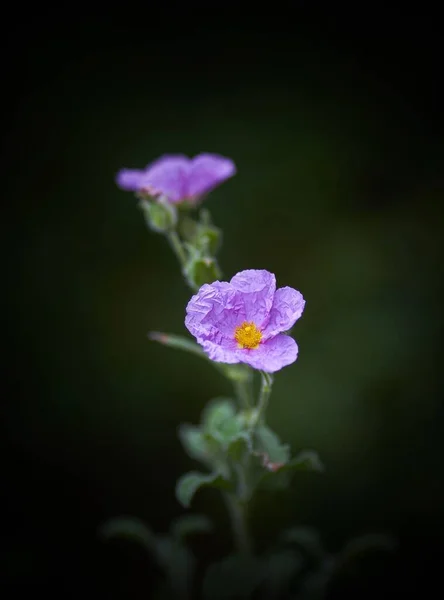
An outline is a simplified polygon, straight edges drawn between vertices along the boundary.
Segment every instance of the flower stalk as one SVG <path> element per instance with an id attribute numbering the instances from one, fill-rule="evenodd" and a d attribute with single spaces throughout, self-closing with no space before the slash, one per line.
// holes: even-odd
<path id="1" fill-rule="evenodd" d="M 240 501 L 238 497 L 232 494 L 224 493 L 224 499 L 229 513 L 232 526 L 232 531 L 236 549 L 239 554 L 248 555 L 252 553 L 252 544 L 248 529 L 247 508 L 247 504 Z"/>
<path id="2" fill-rule="evenodd" d="M 165 235 L 167 239 L 170 246 L 178 260 L 181 267 L 182 273 L 185 269 L 187 264 L 187 256 L 184 248 L 178 235 L 176 230 L 173 229 L 166 232 Z"/>
<path id="3" fill-rule="evenodd" d="M 268 405 L 269 399 L 271 394 L 273 381 L 273 377 L 268 373 L 261 371 L 261 385 L 258 403 L 256 409 L 252 426 L 255 428 L 265 420 L 265 415 Z"/>

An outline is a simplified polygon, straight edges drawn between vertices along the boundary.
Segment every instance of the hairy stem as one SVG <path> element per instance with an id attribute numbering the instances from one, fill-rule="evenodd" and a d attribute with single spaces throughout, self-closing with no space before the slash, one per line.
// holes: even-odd
<path id="1" fill-rule="evenodd" d="M 264 420 L 265 414 L 267 408 L 270 395 L 271 395 L 273 380 L 272 376 L 268 373 L 261 371 L 261 386 L 260 393 L 255 416 L 254 421 L 252 425 L 254 429 L 260 422 Z"/>
<path id="2" fill-rule="evenodd" d="M 247 409 L 251 407 L 250 395 L 249 382 L 247 381 L 234 381 L 233 383 L 237 397 L 238 397 L 241 408 Z"/>
<path id="3" fill-rule="evenodd" d="M 224 497 L 231 520 L 234 539 L 237 551 L 242 554 L 250 554 L 252 550 L 250 536 L 248 531 L 247 518 L 247 505 L 244 503 L 235 495 L 226 493 Z"/>
<path id="4" fill-rule="evenodd" d="M 235 494 L 223 494 L 230 517 L 235 545 L 238 552 L 242 554 L 250 554 L 252 551 L 252 543 L 249 532 L 247 520 L 248 500 L 248 483 L 247 479 L 248 463 L 248 456 L 239 462 L 234 462 L 234 467 L 237 478 L 237 489 Z M 250 379 L 232 382 L 241 408 L 248 409 L 251 407 L 251 398 Z"/>
<path id="5" fill-rule="evenodd" d="M 179 237 L 175 230 L 171 230 L 166 233 L 166 237 L 183 270 L 186 265 L 187 259 L 186 254 Z"/>

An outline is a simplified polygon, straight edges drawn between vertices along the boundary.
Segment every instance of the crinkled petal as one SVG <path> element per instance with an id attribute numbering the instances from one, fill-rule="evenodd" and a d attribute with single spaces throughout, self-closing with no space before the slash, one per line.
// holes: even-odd
<path id="1" fill-rule="evenodd" d="M 122 169 L 117 173 L 116 180 L 116 184 L 123 190 L 136 192 L 142 188 L 144 184 L 146 175 L 145 176 L 145 171 L 136 169 Z"/>
<path id="2" fill-rule="evenodd" d="M 207 340 L 202 342 L 202 347 L 211 360 L 224 363 L 233 364 L 241 362 L 238 354 L 237 345 L 234 340 L 223 339 L 221 344 L 214 343 L 213 341 Z"/>
<path id="3" fill-rule="evenodd" d="M 245 363 L 256 369 L 271 373 L 278 371 L 284 367 L 296 361 L 298 354 L 298 346 L 293 338 L 284 334 L 280 334 L 260 344 L 257 349 L 239 350 L 238 354 L 240 361 Z"/>
<path id="4" fill-rule="evenodd" d="M 208 192 L 232 176 L 236 173 L 236 168 L 232 160 L 215 154 L 206 153 L 202 153 L 192 159 L 189 172 L 187 195 L 191 197 L 199 196 Z"/>
<path id="5" fill-rule="evenodd" d="M 244 303 L 246 320 L 254 322 L 259 329 L 266 323 L 273 304 L 273 299 L 276 288 L 275 275 L 265 270 L 255 270 L 251 269 L 240 272 L 231 279 L 230 283 L 234 288 L 240 292 Z"/>
<path id="6" fill-rule="evenodd" d="M 195 336 L 199 343 L 208 340 L 219 344 L 224 339 L 233 341 L 235 328 L 246 319 L 242 297 L 228 282 L 215 282 L 211 284 L 204 284 L 189 302 L 186 308 L 186 315 L 185 324 L 191 334 Z"/>
<path id="7" fill-rule="evenodd" d="M 165 155 L 146 167 L 144 183 L 156 193 L 164 195 L 172 202 L 179 202 L 186 198 L 187 194 L 187 185 L 191 163 L 190 159 L 182 155 Z"/>
<path id="8" fill-rule="evenodd" d="M 263 332 L 265 339 L 271 338 L 277 334 L 283 332 L 288 331 L 301 316 L 305 305 L 305 300 L 300 292 L 290 287 L 283 287 L 276 290 L 274 295 L 273 304 L 270 313 L 268 322 Z"/>

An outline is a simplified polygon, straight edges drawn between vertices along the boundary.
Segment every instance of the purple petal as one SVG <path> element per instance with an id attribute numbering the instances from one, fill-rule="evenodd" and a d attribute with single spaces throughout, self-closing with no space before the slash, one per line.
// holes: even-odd
<path id="1" fill-rule="evenodd" d="M 191 334 L 195 336 L 199 343 L 208 340 L 219 344 L 224 340 L 234 341 L 234 333 L 236 326 L 246 320 L 243 301 L 241 296 L 228 282 L 216 282 L 212 284 L 204 284 L 191 299 L 186 308 L 186 315 L 185 324 Z"/>
<path id="2" fill-rule="evenodd" d="M 209 357 L 213 361 L 231 364 L 239 363 L 240 361 L 238 354 L 237 347 L 235 341 L 230 341 L 226 340 L 220 345 L 208 340 L 201 343 L 202 347 Z"/>
<path id="3" fill-rule="evenodd" d="M 230 283 L 235 289 L 239 291 L 244 303 L 246 319 L 246 321 L 253 321 L 258 328 L 261 328 L 266 321 L 272 308 L 276 286 L 275 275 L 265 270 L 246 270 L 239 273 L 232 278 Z"/>
<path id="4" fill-rule="evenodd" d="M 165 155 L 146 167 L 144 183 L 157 193 L 164 195 L 172 202 L 179 202 L 187 197 L 187 185 L 191 162 L 186 156 L 180 155 Z"/>
<path id="5" fill-rule="evenodd" d="M 183 154 L 164 154 L 150 163 L 145 167 L 145 173 L 152 169 L 166 165 L 171 162 L 182 163 L 188 168 L 192 160 L 187 156 Z"/>
<path id="6" fill-rule="evenodd" d="M 189 174 L 187 193 L 189 197 L 199 196 L 208 192 L 227 179 L 233 176 L 236 172 L 236 168 L 232 160 L 215 154 L 203 153 L 192 158 Z"/>
<path id="7" fill-rule="evenodd" d="M 272 308 L 269 316 L 269 320 L 263 332 L 265 340 L 274 336 L 278 333 L 288 331 L 301 316 L 305 305 L 305 300 L 300 292 L 290 287 L 284 287 L 276 290 L 274 296 Z"/>
<path id="8" fill-rule="evenodd" d="M 287 335 L 283 334 L 278 335 L 261 344 L 257 349 L 245 350 L 238 351 L 239 360 L 245 363 L 256 369 L 271 373 L 278 371 L 284 367 L 296 361 L 298 353 L 298 347 L 294 339 Z"/>
<path id="9" fill-rule="evenodd" d="M 145 181 L 145 171 L 141 170 L 133 169 L 122 169 L 117 173 L 116 180 L 116 184 L 123 190 L 136 192 L 142 187 Z"/>

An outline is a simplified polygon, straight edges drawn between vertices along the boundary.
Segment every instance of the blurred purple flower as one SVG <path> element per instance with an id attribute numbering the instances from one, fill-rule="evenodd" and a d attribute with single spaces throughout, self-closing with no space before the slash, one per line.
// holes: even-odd
<path id="1" fill-rule="evenodd" d="M 230 363 L 246 363 L 256 369 L 271 373 L 279 370 L 295 361 L 298 354 L 298 347 L 294 339 L 282 333 L 289 330 L 302 314 L 305 304 L 302 294 L 291 287 L 276 288 L 275 275 L 265 270 L 245 270 L 234 276 L 230 282 L 217 282 L 203 285 L 187 304 L 185 325 L 211 359 L 217 362 Z"/>
<path id="2" fill-rule="evenodd" d="M 124 190 L 142 193 L 152 196 L 164 195 L 171 203 L 178 203 L 185 201 L 195 203 L 205 194 L 235 174 L 236 168 L 232 160 L 215 154 L 203 153 L 192 158 L 182 155 L 164 155 L 142 170 L 132 169 L 123 169 L 118 172 L 116 179 L 117 185 Z"/>

